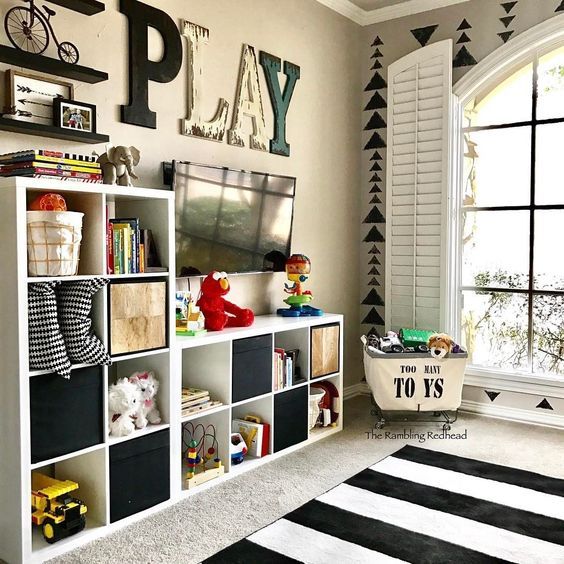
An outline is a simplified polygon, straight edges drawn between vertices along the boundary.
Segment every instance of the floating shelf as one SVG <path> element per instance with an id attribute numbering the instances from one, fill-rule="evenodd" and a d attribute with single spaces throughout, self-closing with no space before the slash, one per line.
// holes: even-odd
<path id="1" fill-rule="evenodd" d="M 49 0 L 49 2 L 71 10 L 77 12 L 90 16 L 101 12 L 105 10 L 105 6 L 103 3 L 96 0 Z"/>
<path id="2" fill-rule="evenodd" d="M 0 45 L 0 61 L 14 66 L 23 67 L 56 76 L 69 78 L 75 80 L 92 84 L 108 80 L 109 76 L 106 72 L 96 70 L 80 65 L 67 63 L 60 60 L 45 56 L 26 52 L 15 48 L 4 45 Z"/>
<path id="3" fill-rule="evenodd" d="M 0 130 L 10 131 L 11 132 L 53 138 L 74 142 L 83 143 L 105 143 L 109 142 L 109 136 L 106 135 L 75 130 L 69 130 L 50 125 L 41 124 L 2 117 L 0 117 Z"/>

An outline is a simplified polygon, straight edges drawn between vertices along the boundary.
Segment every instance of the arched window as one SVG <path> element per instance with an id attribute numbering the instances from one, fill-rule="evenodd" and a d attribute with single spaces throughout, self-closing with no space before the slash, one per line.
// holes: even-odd
<path id="1" fill-rule="evenodd" d="M 528 374 L 564 375 L 564 47 L 556 47 L 552 41 L 550 47 L 537 45 L 519 54 L 519 64 L 490 73 L 490 79 L 475 92 L 468 90 L 461 100 L 461 145 L 463 163 L 459 172 L 460 186 L 457 202 L 458 232 L 456 286 L 457 324 L 461 329 L 459 337 L 470 353 L 470 364 L 476 367 Z"/>

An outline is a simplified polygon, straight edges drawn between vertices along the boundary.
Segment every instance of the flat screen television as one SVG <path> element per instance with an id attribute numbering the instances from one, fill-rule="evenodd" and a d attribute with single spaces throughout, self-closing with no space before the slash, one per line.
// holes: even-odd
<path id="1" fill-rule="evenodd" d="M 291 177 L 223 168 L 179 161 L 174 161 L 173 166 L 173 188 L 175 192 L 176 263 L 178 276 L 205 274 L 213 270 L 235 273 L 282 271 L 290 251 L 296 179 Z"/>

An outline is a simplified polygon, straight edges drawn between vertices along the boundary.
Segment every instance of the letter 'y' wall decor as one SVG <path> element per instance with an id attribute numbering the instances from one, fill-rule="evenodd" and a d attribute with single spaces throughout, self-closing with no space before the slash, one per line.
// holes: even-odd
<path id="1" fill-rule="evenodd" d="M 193 23 L 183 20 L 183 35 L 187 38 L 188 46 L 188 106 L 187 119 L 183 120 L 183 135 L 194 136 L 216 141 L 223 141 L 227 122 L 229 104 L 224 98 L 220 98 L 216 114 L 212 121 L 206 123 L 201 117 L 201 101 L 203 97 L 203 58 L 202 47 L 209 42 L 209 30 Z"/>
<path id="2" fill-rule="evenodd" d="M 242 53 L 239 77 L 238 87 L 231 128 L 228 132 L 228 144 L 243 147 L 245 146 L 244 138 L 243 117 L 246 116 L 252 119 L 253 132 L 250 136 L 249 143 L 250 148 L 268 152 L 266 130 L 255 51 L 254 47 L 244 44 Z"/>

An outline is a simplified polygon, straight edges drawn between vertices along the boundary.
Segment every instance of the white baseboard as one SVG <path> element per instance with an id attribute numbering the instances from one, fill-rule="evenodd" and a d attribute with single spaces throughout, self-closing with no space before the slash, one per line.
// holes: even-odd
<path id="1" fill-rule="evenodd" d="M 489 404 L 462 399 L 460 411 L 516 422 L 533 424 L 561 429 L 564 429 L 564 416 L 549 412 L 533 411 L 499 405 Z M 369 395 L 370 391 L 368 386 L 364 381 L 344 388 L 343 395 L 345 400 L 361 395 Z"/>

